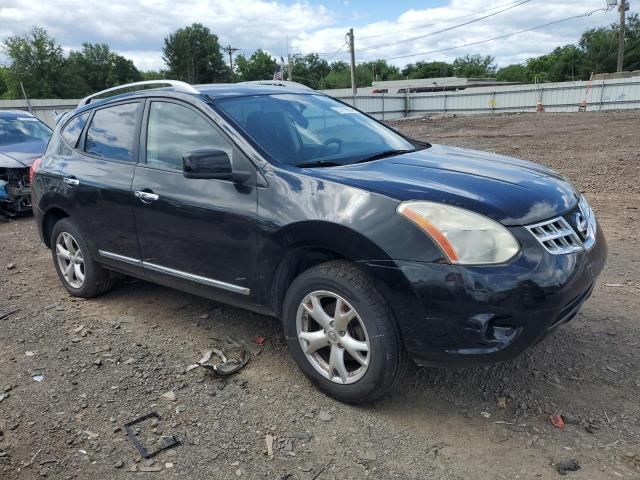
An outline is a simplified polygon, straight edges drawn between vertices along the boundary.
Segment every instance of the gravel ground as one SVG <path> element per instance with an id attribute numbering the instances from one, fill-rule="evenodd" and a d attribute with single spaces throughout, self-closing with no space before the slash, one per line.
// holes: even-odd
<path id="1" fill-rule="evenodd" d="M 548 479 L 558 477 L 557 462 L 575 459 L 582 469 L 566 474 L 578 479 L 640 478 L 640 275 L 639 214 L 640 198 L 640 112 L 596 114 L 558 114 L 412 119 L 395 123 L 405 133 L 424 140 L 495 151 L 545 163 L 570 177 L 592 204 L 608 237 L 611 258 L 591 298 L 575 320 L 515 361 L 487 368 L 458 370 L 415 369 L 394 393 L 370 407 L 345 406 L 317 392 L 297 370 L 287 353 L 279 321 L 139 281 L 127 280 L 106 296 L 82 302 L 66 295 L 52 268 L 50 252 L 38 241 L 36 228 L 30 217 L 0 225 L 0 315 L 16 311 L 0 320 L 0 478 L 66 478 L 95 479 L 158 476 L 162 478 L 279 479 Z M 200 368 L 185 373 L 185 368 L 227 335 L 252 345 L 257 335 L 267 337 L 262 352 L 235 376 L 219 378 Z M 140 425 L 140 437 L 153 447 L 167 435 L 176 435 L 183 443 L 144 462 L 122 431 L 124 423 L 156 410 L 162 419 Z M 558 430 L 549 422 L 551 414 L 563 414 L 566 427 Z M 273 452 L 267 451 L 267 436 L 273 437 Z"/>

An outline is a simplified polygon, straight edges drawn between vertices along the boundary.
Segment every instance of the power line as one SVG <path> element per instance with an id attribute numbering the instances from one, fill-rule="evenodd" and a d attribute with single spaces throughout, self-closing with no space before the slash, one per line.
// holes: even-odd
<path id="1" fill-rule="evenodd" d="M 433 23 L 429 25 L 420 25 L 400 30 L 378 34 L 360 37 L 361 40 L 386 36 L 402 33 L 409 31 L 418 30 L 424 28 L 435 26 Z M 445 20 L 442 23 L 450 22 L 460 20 L 466 18 L 472 17 L 476 15 L 497 9 L 511 4 L 514 2 L 507 2 L 482 10 L 472 13 L 460 16 Z"/>
<path id="2" fill-rule="evenodd" d="M 515 32 L 508 34 L 483 40 L 446 48 L 425 52 L 389 57 L 381 59 L 379 60 L 391 60 L 407 58 L 438 53 L 481 44 L 488 43 L 493 41 L 507 38 L 546 27 L 575 19 L 591 16 L 593 14 L 599 11 L 608 11 L 605 9 L 597 9 L 592 11 L 579 15 L 569 17 Z"/>
<path id="3" fill-rule="evenodd" d="M 328 58 L 324 60 L 327 62 L 328 62 L 333 58 L 340 53 L 342 49 L 348 45 L 348 42 L 345 41 L 341 47 Z M 347 53 L 349 52 L 344 52 Z"/>
<path id="4" fill-rule="evenodd" d="M 500 14 L 513 9 L 530 2 L 532 0 L 525 0 L 509 7 L 487 15 L 459 24 L 439 30 L 413 37 L 383 44 L 361 48 L 358 51 L 368 51 L 392 46 L 424 38 L 456 29 Z"/>

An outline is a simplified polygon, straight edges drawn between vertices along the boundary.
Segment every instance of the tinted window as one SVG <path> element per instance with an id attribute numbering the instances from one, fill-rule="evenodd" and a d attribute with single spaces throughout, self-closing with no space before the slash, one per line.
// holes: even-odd
<path id="1" fill-rule="evenodd" d="M 394 131 L 350 107 L 325 96 L 309 94 L 288 94 L 281 94 L 248 96 L 227 98 L 216 101 L 221 110 L 253 140 L 256 145 L 277 161 L 295 165 L 324 161 L 344 165 L 363 161 L 386 152 L 404 152 L 414 150 L 415 146 Z"/>
<path id="2" fill-rule="evenodd" d="M 138 108 L 139 103 L 130 103 L 97 110 L 94 115 L 87 134 L 85 148 L 87 153 L 111 159 L 127 161 L 132 161 Z"/>
<path id="3" fill-rule="evenodd" d="M 24 116 L 6 117 L 0 117 L 0 145 L 6 145 L 39 141 L 48 142 L 51 135 L 51 130 L 44 124 L 36 118 L 25 114 Z"/>
<path id="4" fill-rule="evenodd" d="M 153 102 L 150 107 L 147 137 L 147 145 L 146 158 L 147 164 L 182 170 L 182 157 L 186 152 L 203 149 L 216 149 L 225 151 L 231 157 L 232 148 L 215 128 L 200 115 L 191 109 L 174 103 L 162 102 Z"/>
<path id="5" fill-rule="evenodd" d="M 62 132 L 62 136 L 69 145 L 75 148 L 77 144 L 80 135 L 89 116 L 89 112 L 88 112 L 81 115 L 77 116 L 67 123 Z"/>

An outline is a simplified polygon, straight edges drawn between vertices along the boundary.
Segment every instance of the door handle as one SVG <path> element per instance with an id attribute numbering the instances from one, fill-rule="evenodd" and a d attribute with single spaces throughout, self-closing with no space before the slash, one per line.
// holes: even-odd
<path id="1" fill-rule="evenodd" d="M 70 186 L 79 186 L 80 182 L 79 180 L 74 177 L 64 177 L 64 183 Z"/>
<path id="2" fill-rule="evenodd" d="M 144 203 L 148 203 L 159 200 L 159 195 L 156 194 L 152 192 L 144 191 L 135 191 L 134 195 Z"/>

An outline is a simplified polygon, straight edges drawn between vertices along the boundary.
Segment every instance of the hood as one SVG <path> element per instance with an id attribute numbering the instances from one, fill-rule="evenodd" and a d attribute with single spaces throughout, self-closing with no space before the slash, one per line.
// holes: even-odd
<path id="1" fill-rule="evenodd" d="M 30 142 L 26 142 L 6 145 L 0 145 L 0 168 L 29 168 L 37 158 L 43 155 L 47 147 L 47 143 L 42 141 L 34 141 Z"/>
<path id="2" fill-rule="evenodd" d="M 496 154 L 440 145 L 435 145 L 427 149 L 370 162 L 342 167 L 315 169 L 317 176 L 391 197 L 400 201 L 413 200 L 423 200 L 444 203 L 468 209 L 489 217 L 506 225 L 525 225 L 548 219 L 566 212 L 577 205 L 577 194 L 569 182 L 549 168 L 530 162 Z"/>

